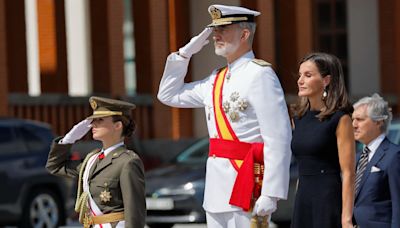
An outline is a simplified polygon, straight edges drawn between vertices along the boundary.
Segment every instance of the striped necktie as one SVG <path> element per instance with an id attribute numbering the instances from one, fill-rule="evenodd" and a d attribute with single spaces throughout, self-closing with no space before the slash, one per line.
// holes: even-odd
<path id="1" fill-rule="evenodd" d="M 371 150 L 367 147 L 366 146 L 361 154 L 359 162 L 357 168 L 355 184 L 355 193 L 358 193 L 361 181 L 362 178 L 368 163 L 368 156 L 371 151 L 369 151 Z"/>

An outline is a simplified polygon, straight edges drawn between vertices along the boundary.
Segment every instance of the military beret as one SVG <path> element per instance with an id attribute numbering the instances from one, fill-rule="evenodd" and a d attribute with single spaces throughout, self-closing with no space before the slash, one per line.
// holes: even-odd
<path id="1" fill-rule="evenodd" d="M 89 98 L 89 102 L 93 110 L 93 114 L 91 116 L 87 117 L 87 119 L 91 119 L 104 117 L 116 115 L 130 115 L 131 110 L 135 108 L 136 107 L 134 104 L 127 102 L 119 100 L 112 99 L 100 97 L 93 96 Z"/>
<path id="2" fill-rule="evenodd" d="M 254 22 L 254 17 L 260 15 L 261 13 L 257 11 L 255 11 L 242 7 L 235 6 L 219 5 L 211 5 L 208 9 L 209 14 L 210 14 L 212 19 L 212 23 L 208 25 L 208 27 L 212 27 L 231 24 L 235 23 L 244 22 Z"/>

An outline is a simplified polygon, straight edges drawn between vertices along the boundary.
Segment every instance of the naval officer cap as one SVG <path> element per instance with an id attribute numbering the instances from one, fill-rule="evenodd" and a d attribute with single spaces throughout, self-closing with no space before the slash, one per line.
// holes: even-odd
<path id="1" fill-rule="evenodd" d="M 234 23 L 245 22 L 254 22 L 254 18 L 262 13 L 259 13 L 261 12 L 251 10 L 243 7 L 234 6 L 220 5 L 211 5 L 208 9 L 209 14 L 210 14 L 212 19 L 212 23 L 207 26 L 209 27 L 213 27 L 232 24 Z"/>
<path id="2" fill-rule="evenodd" d="M 100 97 L 93 96 L 89 98 L 89 102 L 93 110 L 93 114 L 91 116 L 87 117 L 87 119 L 91 119 L 104 117 L 118 115 L 130 115 L 132 108 L 133 110 L 136 106 L 134 104 L 127 102 L 119 100 L 112 99 Z"/>

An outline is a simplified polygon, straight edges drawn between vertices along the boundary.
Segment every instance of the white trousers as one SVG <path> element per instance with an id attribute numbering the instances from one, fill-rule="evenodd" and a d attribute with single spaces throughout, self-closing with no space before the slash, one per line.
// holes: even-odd
<path id="1" fill-rule="evenodd" d="M 206 212 L 207 226 L 207 228 L 250 228 L 251 212 L 239 211 L 233 211 L 235 212 L 214 213 Z"/>

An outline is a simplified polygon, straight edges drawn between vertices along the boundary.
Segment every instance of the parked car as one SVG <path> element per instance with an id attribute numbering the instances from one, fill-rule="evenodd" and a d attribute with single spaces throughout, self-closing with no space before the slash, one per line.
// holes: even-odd
<path id="1" fill-rule="evenodd" d="M 169 228 L 178 223 L 205 223 L 205 213 L 202 207 L 203 198 L 205 183 L 205 170 L 208 154 L 209 142 L 207 137 L 198 141 L 182 152 L 173 160 L 172 164 L 147 172 L 146 177 L 146 183 L 147 223 L 150 228 Z M 296 163 L 292 161 L 290 185 L 288 200 L 279 201 L 278 205 L 278 209 L 273 215 L 272 220 L 280 222 L 289 222 L 291 217 L 297 180 L 297 170 Z"/>
<path id="2" fill-rule="evenodd" d="M 397 119 L 393 119 L 390 126 L 389 125 L 388 138 L 394 143 L 400 145 L 400 118 L 395 118 Z"/>
<path id="3" fill-rule="evenodd" d="M 0 192 L 0 225 L 15 225 L 26 228 L 33 227 L 58 227 L 65 224 L 66 220 L 67 210 L 66 206 L 70 188 L 65 179 L 58 177 L 49 174 L 45 168 L 47 157 L 52 140 L 54 137 L 50 128 L 47 124 L 31 121 L 19 119 L 4 118 L 0 120 L 0 181 L 1 185 Z"/>

